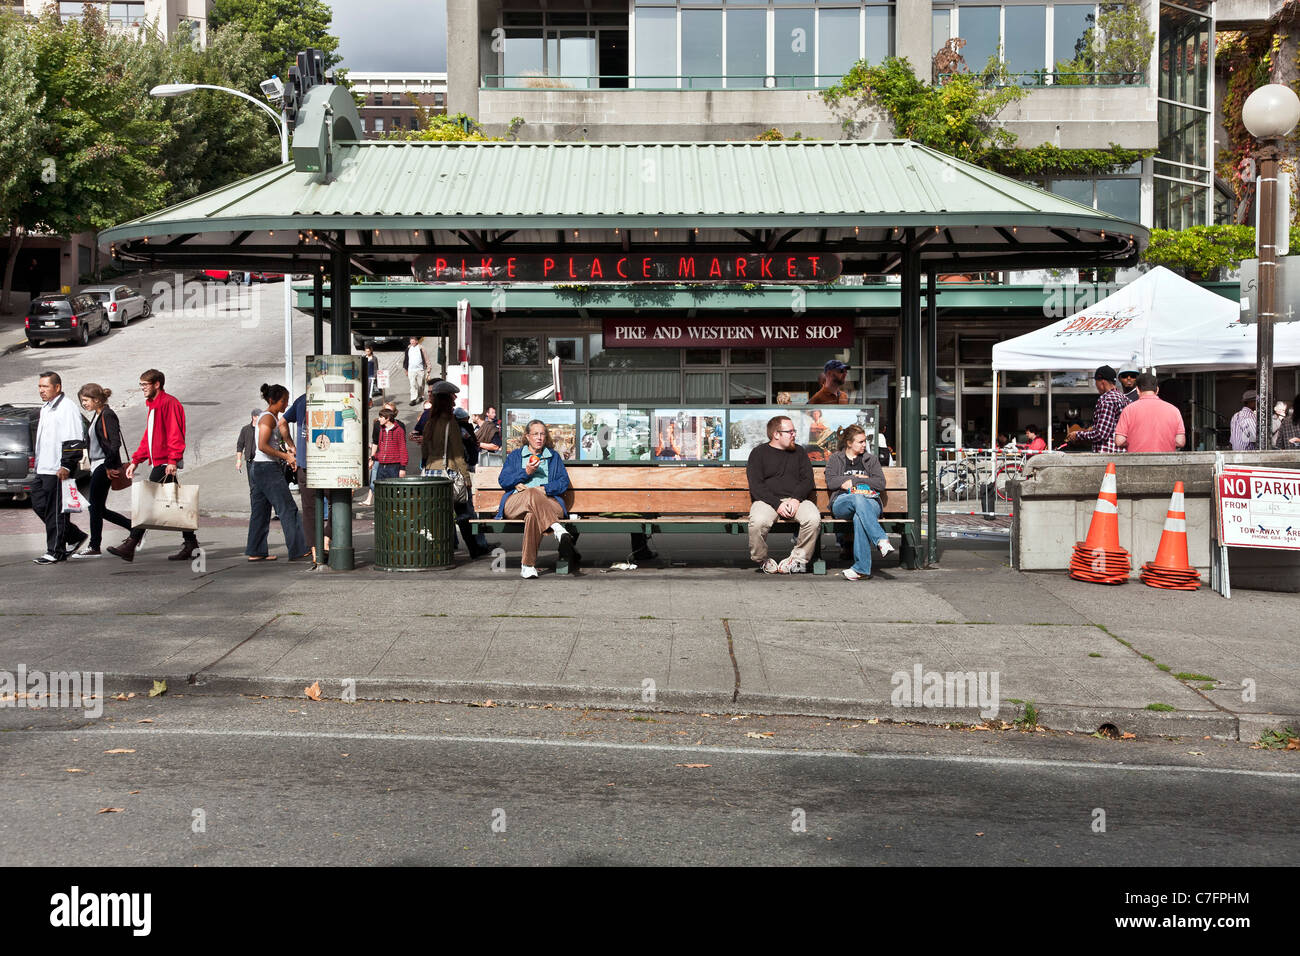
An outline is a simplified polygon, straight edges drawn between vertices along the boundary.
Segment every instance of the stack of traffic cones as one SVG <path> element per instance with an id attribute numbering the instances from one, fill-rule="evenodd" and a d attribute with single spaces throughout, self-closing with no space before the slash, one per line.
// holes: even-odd
<path id="1" fill-rule="evenodd" d="M 1196 590 L 1199 586 L 1199 573 L 1189 566 L 1184 503 L 1184 486 L 1180 480 L 1175 485 L 1155 561 L 1143 565 L 1140 575 L 1143 582 L 1149 586 L 1163 589 Z"/>
<path id="2" fill-rule="evenodd" d="M 1118 510 L 1115 465 L 1110 462 L 1105 473 L 1086 540 L 1076 543 L 1070 563 L 1069 576 L 1077 580 L 1108 584 L 1122 584 L 1128 579 L 1131 569 L 1130 554 L 1119 546 Z"/>

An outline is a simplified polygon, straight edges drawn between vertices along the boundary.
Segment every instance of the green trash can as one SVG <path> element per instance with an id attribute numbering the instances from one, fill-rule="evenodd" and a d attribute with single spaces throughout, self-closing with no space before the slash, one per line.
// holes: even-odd
<path id="1" fill-rule="evenodd" d="M 375 483 L 374 535 L 376 556 L 375 569 L 385 571 L 417 571 L 449 567 L 454 564 L 453 511 L 453 488 L 450 479 L 438 477 L 383 478 Z"/>

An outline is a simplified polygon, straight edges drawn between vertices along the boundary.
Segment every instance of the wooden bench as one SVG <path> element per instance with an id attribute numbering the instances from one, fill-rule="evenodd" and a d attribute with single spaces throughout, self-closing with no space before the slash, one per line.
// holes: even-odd
<path id="1" fill-rule="evenodd" d="M 571 485 L 570 516 L 577 518 L 573 526 L 580 533 L 716 533 L 747 534 L 750 504 L 745 466 L 588 464 L 566 462 Z M 881 523 L 886 530 L 903 535 L 902 558 L 913 560 L 919 551 L 916 527 L 907 517 L 906 469 L 884 468 L 887 486 Z M 495 518 L 503 492 L 498 483 L 499 467 L 478 467 L 473 477 L 475 518 L 471 523 L 486 533 L 522 532 L 523 522 Z M 829 499 L 821 468 L 814 468 L 817 503 L 823 514 L 822 532 L 844 530 L 852 523 L 829 516 Z M 826 574 L 825 562 L 820 555 L 820 535 L 811 568 L 815 574 Z M 785 534 L 797 528 L 796 521 L 778 521 L 771 534 Z M 556 570 L 567 574 L 567 564 L 561 559 Z"/>

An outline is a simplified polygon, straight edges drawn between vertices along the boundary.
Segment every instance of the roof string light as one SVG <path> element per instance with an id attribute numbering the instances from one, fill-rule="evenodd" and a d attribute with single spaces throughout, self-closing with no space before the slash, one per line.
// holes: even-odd
<path id="1" fill-rule="evenodd" d="M 659 232 L 656 228 L 653 232 L 654 237 L 657 237 Z"/>
<path id="2" fill-rule="evenodd" d="M 574 238 L 575 240 L 579 238 L 579 230 L 575 228 L 574 233 Z"/>
<path id="3" fill-rule="evenodd" d="M 1103 241 L 1106 237 L 1106 234 L 1104 230 L 1100 232 L 1100 237 Z"/>
<path id="4" fill-rule="evenodd" d="M 856 226 L 854 228 L 855 236 L 859 235 L 860 231 L 860 227 Z"/>

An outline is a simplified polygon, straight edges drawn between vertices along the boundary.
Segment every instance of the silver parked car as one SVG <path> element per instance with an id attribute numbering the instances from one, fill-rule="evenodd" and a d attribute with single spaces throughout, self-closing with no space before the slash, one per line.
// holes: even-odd
<path id="1" fill-rule="evenodd" d="M 82 290 L 81 294 L 91 296 L 102 304 L 107 312 L 111 324 L 118 324 L 124 327 L 134 318 L 147 318 L 151 312 L 151 305 L 148 299 L 140 293 L 124 285 L 105 285 L 88 287 Z"/>

